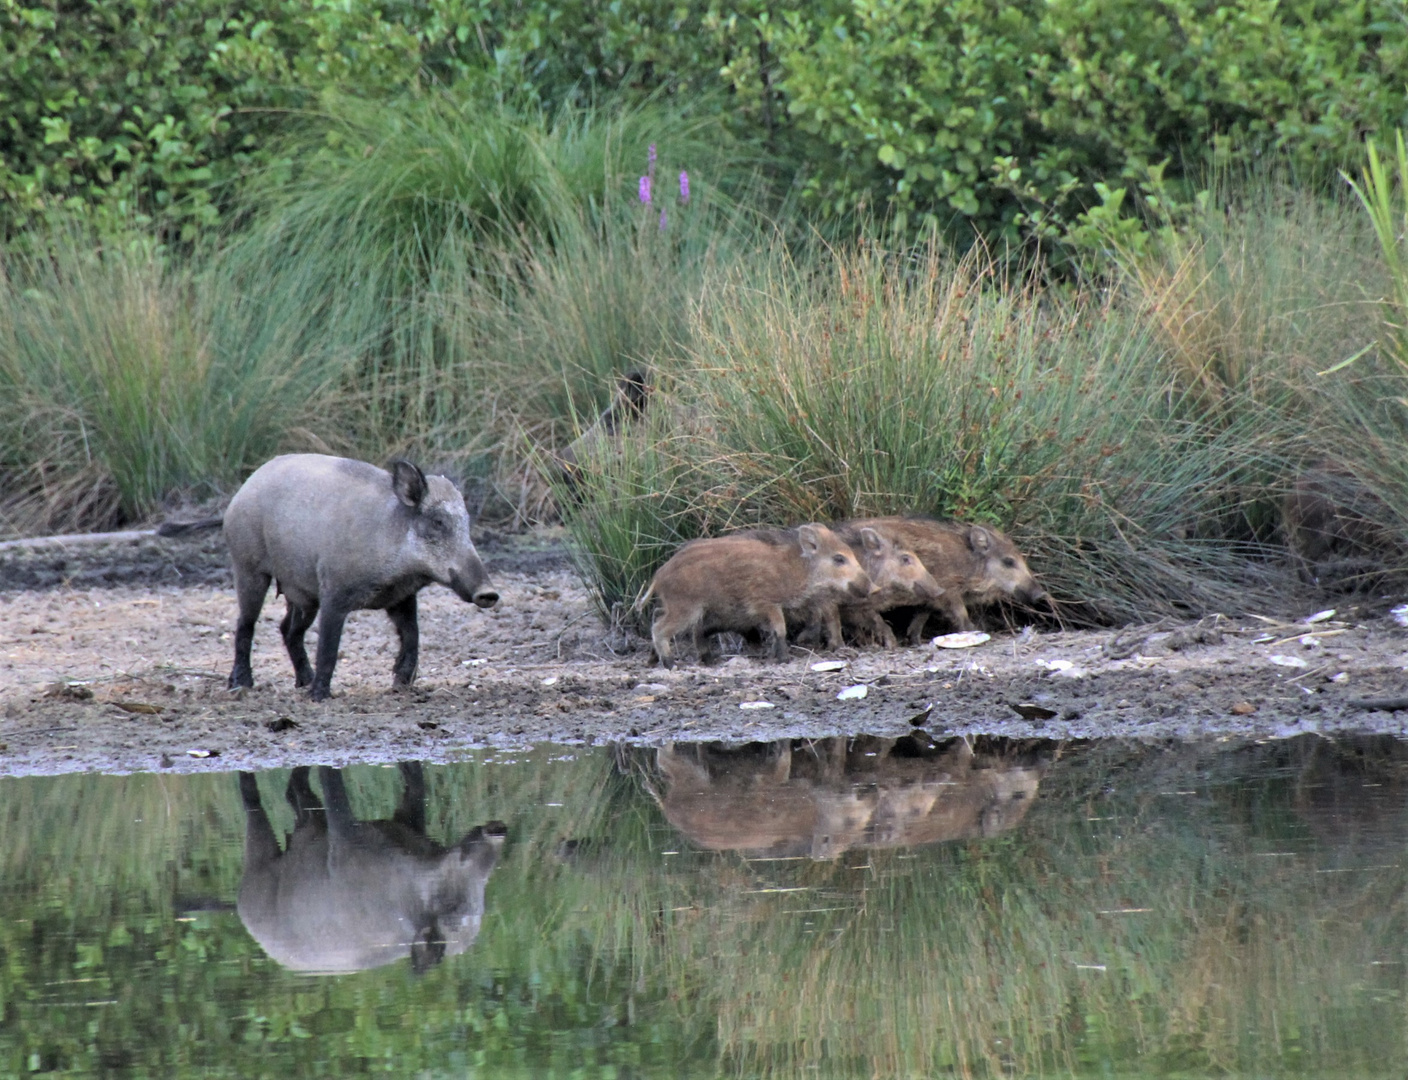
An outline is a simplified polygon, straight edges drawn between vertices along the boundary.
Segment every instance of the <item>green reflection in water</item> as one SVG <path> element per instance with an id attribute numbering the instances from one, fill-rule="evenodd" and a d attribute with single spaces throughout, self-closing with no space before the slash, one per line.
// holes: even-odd
<path id="1" fill-rule="evenodd" d="M 1408 749 L 1389 740 L 1302 738 L 1263 745 L 945 744 L 859 740 L 725 750 L 679 746 L 657 752 L 543 748 L 425 769 L 428 834 L 446 845 L 493 818 L 508 823 L 508 840 L 487 884 L 481 933 L 467 950 L 415 974 L 409 960 L 337 977 L 298 975 L 269 960 L 232 910 L 242 877 L 245 807 L 234 775 L 34 778 L 0 781 L 0 1072 L 142 1076 L 391 1075 L 469 1076 L 1398 1075 L 1408 1055 L 1404 849 Z M 397 769 L 360 767 L 343 771 L 352 808 L 362 820 L 391 818 L 405 789 Z M 259 777 L 258 791 L 280 837 L 294 827 L 285 771 Z"/>

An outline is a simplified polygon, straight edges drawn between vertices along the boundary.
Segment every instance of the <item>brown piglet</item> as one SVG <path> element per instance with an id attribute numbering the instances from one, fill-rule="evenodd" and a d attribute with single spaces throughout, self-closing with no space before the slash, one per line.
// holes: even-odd
<path id="1" fill-rule="evenodd" d="M 867 526 L 848 532 L 838 527 L 837 534 L 851 546 L 872 582 L 873 588 L 870 596 L 859 600 L 849 596 L 839 601 L 827 599 L 818 603 L 812 622 L 799 640 L 804 642 L 824 631 L 828 648 L 840 646 L 842 626 L 868 636 L 887 647 L 896 647 L 897 639 L 881 613 L 896 607 L 932 604 L 945 592 L 916 554 Z"/>
<path id="2" fill-rule="evenodd" d="M 975 629 L 967 605 L 984 605 L 1005 597 L 1035 604 L 1047 598 L 1015 544 L 997 528 L 917 517 L 887 517 L 855 520 L 836 527 L 843 538 L 858 534 L 867 527 L 919 558 L 943 592 L 916 613 L 906 633 L 910 644 L 918 644 L 931 611 L 938 611 L 958 632 Z"/>
<path id="3" fill-rule="evenodd" d="M 741 535 L 695 540 L 681 547 L 657 572 L 641 602 L 642 606 L 653 596 L 660 602 L 652 624 L 652 640 L 662 666 L 673 666 L 675 636 L 690 631 L 701 661 L 710 663 L 718 654 L 712 635 L 724 631 L 745 632 L 756 629 L 769 636 L 772 655 L 779 662 L 787 659 L 786 613 L 804 614 L 829 598 L 833 602 L 844 597 L 863 598 L 871 593 L 872 583 L 849 546 L 824 525 L 810 524 L 797 527 L 794 540 L 784 532 L 767 537 Z"/>

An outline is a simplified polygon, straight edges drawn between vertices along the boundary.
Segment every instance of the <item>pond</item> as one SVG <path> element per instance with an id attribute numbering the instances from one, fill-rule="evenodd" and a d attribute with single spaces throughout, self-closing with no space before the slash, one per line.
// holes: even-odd
<path id="1" fill-rule="evenodd" d="M 199 1077 L 410 1075 L 436 1077 L 1400 1075 L 1407 1056 L 1408 745 L 1383 735 L 1176 743 L 926 738 L 865 737 L 643 748 L 538 745 L 473 753 L 457 764 L 306 768 L 255 773 L 0 778 L 0 1074 Z"/>

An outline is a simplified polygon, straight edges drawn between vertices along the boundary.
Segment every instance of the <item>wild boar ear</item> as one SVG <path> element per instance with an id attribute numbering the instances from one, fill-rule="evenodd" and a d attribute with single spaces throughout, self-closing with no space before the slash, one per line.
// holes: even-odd
<path id="1" fill-rule="evenodd" d="M 798 527 L 798 536 L 802 551 L 805 556 L 815 555 L 818 551 L 820 546 L 820 537 L 814 525 L 803 525 Z"/>
<path id="2" fill-rule="evenodd" d="M 393 491 L 403 504 L 412 508 L 419 508 L 425 496 L 427 488 L 425 476 L 416 465 L 403 459 L 397 459 L 391 463 Z"/>
<path id="3" fill-rule="evenodd" d="M 631 371 L 621 377 L 618 383 L 618 391 L 626 408 L 634 418 L 643 415 L 650 390 L 645 373 L 639 371 Z"/>
<path id="4" fill-rule="evenodd" d="M 884 540 L 873 528 L 865 527 L 860 532 L 863 545 L 868 552 L 877 554 L 883 551 L 884 547 Z"/>
<path id="5" fill-rule="evenodd" d="M 971 550 L 979 554 L 985 553 L 992 544 L 992 534 L 982 526 L 971 526 L 968 535 L 968 542 Z"/>

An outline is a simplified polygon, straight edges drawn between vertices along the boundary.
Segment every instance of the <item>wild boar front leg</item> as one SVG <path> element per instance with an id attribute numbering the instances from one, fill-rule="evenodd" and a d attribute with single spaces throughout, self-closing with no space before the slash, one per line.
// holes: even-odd
<path id="1" fill-rule="evenodd" d="M 407 687 L 415 680 L 418 664 L 418 631 L 417 596 L 413 593 L 398 604 L 390 606 L 386 610 L 399 636 L 400 650 L 393 669 L 393 687 Z"/>
<path id="2" fill-rule="evenodd" d="M 787 638 L 787 630 L 785 616 L 780 606 L 773 606 L 765 609 L 760 613 L 766 630 L 771 636 L 771 650 L 774 661 L 785 662 L 790 659 Z"/>
<path id="3" fill-rule="evenodd" d="M 330 600 L 325 598 L 319 616 L 319 635 L 314 676 L 311 686 L 311 699 L 316 702 L 325 700 L 330 697 L 330 684 L 338 656 L 341 638 L 349 610 L 341 600 Z"/>

